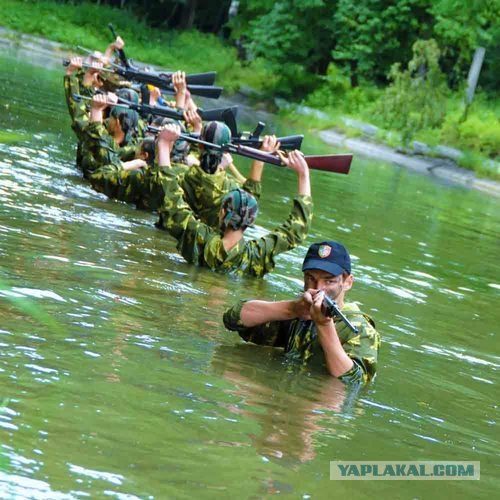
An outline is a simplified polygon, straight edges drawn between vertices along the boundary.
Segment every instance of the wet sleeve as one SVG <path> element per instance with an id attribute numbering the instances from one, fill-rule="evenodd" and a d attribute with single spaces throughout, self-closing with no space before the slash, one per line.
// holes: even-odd
<path id="1" fill-rule="evenodd" d="M 89 122 L 83 131 L 82 158 L 82 166 L 85 171 L 92 172 L 105 165 L 113 165 L 120 166 L 121 162 L 116 149 L 108 142 L 109 135 L 103 123 L 97 122 Z"/>
<path id="2" fill-rule="evenodd" d="M 293 201 L 293 207 L 286 221 L 279 227 L 263 238 L 266 242 L 266 246 L 272 249 L 272 254 L 275 255 L 289 250 L 297 246 L 306 238 L 309 231 L 312 219 L 312 213 L 313 205 L 311 196 L 297 196 Z"/>
<path id="3" fill-rule="evenodd" d="M 92 186 L 95 190 L 104 194 L 111 198 L 120 200 L 129 203 L 134 203 L 138 204 L 145 194 L 146 182 L 145 184 L 146 169 L 124 170 L 121 165 L 106 165 L 97 169 L 89 176 L 89 180 Z M 139 208 L 148 208 L 141 205 Z"/>
<path id="4" fill-rule="evenodd" d="M 279 254 L 294 248 L 302 242 L 307 236 L 312 220 L 312 200 L 310 196 L 297 196 L 293 201 L 293 207 L 286 221 L 276 229 L 261 238 L 252 241 L 253 266 L 255 274 L 259 276 L 271 271 L 274 267 L 274 257 Z"/>
<path id="5" fill-rule="evenodd" d="M 258 200 L 260 199 L 262 192 L 262 184 L 260 181 L 256 181 L 251 179 L 247 179 L 242 186 L 242 188 L 251 194 Z"/>
<path id="6" fill-rule="evenodd" d="M 141 141 L 137 139 L 131 143 L 124 146 L 121 146 L 117 151 L 117 153 L 121 161 L 130 161 L 135 159 L 135 157 L 136 151 L 138 146 Z"/>
<path id="7" fill-rule="evenodd" d="M 343 383 L 348 384 L 358 384 L 363 383 L 367 381 L 367 376 L 365 372 L 361 366 L 353 359 L 353 367 L 349 371 L 338 377 Z"/>
<path id="8" fill-rule="evenodd" d="M 241 319 L 241 310 L 246 301 L 242 300 L 226 311 L 223 316 L 223 321 L 226 328 L 232 331 L 237 331 L 239 335 L 244 341 L 254 343 L 259 345 L 285 348 L 288 341 L 289 321 L 275 321 L 252 327 L 247 327 L 242 324 Z"/>
<path id="9" fill-rule="evenodd" d="M 364 315 L 360 313 L 348 319 L 358 328 L 358 334 L 351 331 L 345 337 L 345 329 L 349 328 L 345 325 L 341 326 L 337 326 L 339 337 L 341 340 L 343 348 L 347 355 L 355 362 L 355 366 L 347 373 L 340 377 L 341 379 L 345 378 L 347 380 L 353 377 L 359 377 L 353 373 L 361 370 L 363 381 L 371 380 L 376 375 L 378 352 L 380 344 L 380 336 L 374 326 Z"/>

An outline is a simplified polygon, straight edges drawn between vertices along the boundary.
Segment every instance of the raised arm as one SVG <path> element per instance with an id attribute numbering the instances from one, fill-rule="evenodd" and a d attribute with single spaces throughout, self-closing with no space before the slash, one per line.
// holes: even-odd
<path id="1" fill-rule="evenodd" d="M 82 59 L 79 57 L 72 57 L 65 73 L 64 82 L 65 95 L 69 113 L 72 121 L 72 125 L 78 135 L 88 122 L 88 108 L 84 101 L 77 102 L 73 96 L 76 94 L 80 94 L 80 83 L 78 78 L 76 72 L 82 68 Z"/>
<path id="2" fill-rule="evenodd" d="M 172 76 L 172 83 L 174 87 L 176 95 L 176 107 L 180 109 L 186 109 L 187 87 L 185 73 L 181 71 L 176 71 Z"/>
<path id="3" fill-rule="evenodd" d="M 241 309 L 240 316 L 241 324 L 246 327 L 252 327 L 274 321 L 284 321 L 298 318 L 305 319 L 310 319 L 309 311 L 311 302 L 304 294 L 299 299 L 272 302 L 268 301 L 252 300 L 244 303 Z"/>
<path id="4" fill-rule="evenodd" d="M 118 103 L 118 99 L 116 95 L 112 93 L 108 93 L 107 95 L 102 94 L 98 94 L 94 95 L 91 102 L 90 121 L 94 123 L 103 123 L 104 120 L 103 115 L 104 109 L 111 105 L 111 106 Z"/>
<path id="5" fill-rule="evenodd" d="M 103 61 L 105 64 L 109 64 L 113 56 L 115 50 L 119 50 L 123 48 L 125 44 L 123 40 L 119 35 L 115 40 L 114 42 L 113 42 L 107 47 L 103 57 Z"/>
<path id="6" fill-rule="evenodd" d="M 304 155 L 300 150 L 291 151 L 286 157 L 282 152 L 278 152 L 282 160 L 288 167 L 296 172 L 298 179 L 298 196 L 311 196 L 310 180 L 309 173 L 309 168 L 305 160 Z"/>
<path id="7" fill-rule="evenodd" d="M 175 141 L 179 138 L 181 131 L 180 126 L 172 123 L 166 125 L 162 127 L 160 132 L 158 136 L 158 163 L 160 167 L 171 167 L 171 152 L 174 146 Z"/>
<path id="8" fill-rule="evenodd" d="M 266 135 L 263 140 L 260 149 L 261 150 L 268 153 L 273 153 L 279 150 L 280 144 L 277 140 L 276 135 Z M 248 179 L 257 182 L 261 182 L 262 174 L 264 166 L 264 162 L 256 160 L 253 160 L 248 178 Z"/>

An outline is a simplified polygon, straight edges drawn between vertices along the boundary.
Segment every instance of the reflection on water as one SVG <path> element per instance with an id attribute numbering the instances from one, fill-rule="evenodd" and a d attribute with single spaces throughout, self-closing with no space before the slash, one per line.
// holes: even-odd
<path id="1" fill-rule="evenodd" d="M 305 245 L 278 259 L 277 271 L 261 281 L 220 275 L 188 266 L 176 252 L 174 241 L 153 227 L 154 217 L 93 192 L 73 166 L 74 142 L 66 115 L 60 75 L 8 60 L 12 72 L 0 74 L 0 119 L 11 132 L 11 139 L 0 145 L 0 374 L 3 389 L 0 414 L 0 493 L 2 497 L 35 498 L 115 497 L 119 498 L 180 497 L 192 495 L 258 497 L 282 494 L 305 498 L 330 496 L 333 489 L 352 498 L 395 494 L 385 482 L 332 484 L 329 479 L 330 460 L 481 460 L 481 483 L 447 482 L 443 493 L 460 499 L 497 492 L 498 354 L 495 341 L 500 280 L 498 257 L 499 202 L 484 195 L 440 184 L 387 165 L 356 159 L 349 177 L 315 172 L 312 179 L 315 202 L 314 229 Z M 333 236 L 346 243 L 352 252 L 356 282 L 351 297 L 375 318 L 383 339 L 377 382 L 357 392 L 313 368 L 288 365 L 278 351 L 241 344 L 237 335 L 224 331 L 220 317 L 227 306 L 242 297 L 281 299 L 296 295 L 302 288 L 300 265 L 308 243 Z M 273 227 L 286 213 L 295 178 L 266 166 L 261 215 L 254 236 Z M 441 484 L 399 481 L 398 496 L 418 498 L 435 494 Z M 37 79 L 38 89 L 27 84 Z"/>

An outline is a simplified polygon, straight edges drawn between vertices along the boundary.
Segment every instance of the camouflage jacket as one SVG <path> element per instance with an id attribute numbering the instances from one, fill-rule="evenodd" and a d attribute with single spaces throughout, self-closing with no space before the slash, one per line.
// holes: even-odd
<path id="1" fill-rule="evenodd" d="M 252 327 L 245 327 L 241 321 L 241 310 L 245 301 L 241 301 L 225 312 L 223 318 L 225 326 L 230 330 L 237 331 L 241 338 L 248 342 L 252 342 L 256 344 L 283 348 L 288 358 L 300 360 L 304 363 L 311 361 L 325 364 L 323 352 L 319 341 L 315 323 L 311 320 L 303 320 L 297 319 L 282 321 L 273 321 L 265 324 Z M 355 303 L 345 303 L 342 310 L 345 315 L 358 329 L 358 333 L 354 333 L 339 317 L 335 319 L 336 330 L 344 350 L 354 362 L 353 368 L 339 378 L 345 382 L 365 382 L 375 377 L 378 351 L 380 344 L 380 335 L 376 330 L 373 320 L 361 311 Z"/>
<path id="2" fill-rule="evenodd" d="M 219 224 L 219 211 L 221 206 L 222 198 L 230 191 L 241 187 L 259 199 L 261 192 L 261 183 L 247 179 L 242 187 L 234 178 L 232 178 L 224 171 L 214 174 L 208 174 L 200 167 L 195 165 L 190 168 L 179 183 L 184 191 L 184 198 L 193 211 L 201 221 L 212 227 L 217 228 Z"/>
<path id="3" fill-rule="evenodd" d="M 88 97 L 92 97 L 94 93 L 93 88 L 82 86 L 83 71 L 80 71 L 64 76 L 64 85 L 66 101 L 71 120 L 71 127 L 80 141 L 83 137 L 83 131 L 89 122 L 89 112 L 90 108 L 89 101 L 81 100 L 83 101 L 77 102 L 72 95 L 79 94 Z"/>
<path id="4" fill-rule="evenodd" d="M 138 209 L 151 210 L 157 210 L 163 202 L 166 194 L 165 188 L 165 184 L 168 180 L 165 173 L 170 170 L 177 174 L 181 174 L 188 168 L 182 164 L 176 164 L 166 169 L 157 165 L 149 167 L 132 170 L 124 170 L 120 164 L 110 164 L 98 168 L 89 175 L 89 180 L 92 186 L 95 190 L 104 194 L 110 198 L 126 202 L 135 204 Z"/>
<path id="5" fill-rule="evenodd" d="M 289 250 L 301 243 L 307 235 L 312 220 L 312 200 L 310 196 L 297 196 L 293 202 L 293 208 L 286 222 L 273 231 L 260 238 L 247 241 L 242 239 L 232 249 L 225 251 L 220 233 L 197 219 L 183 198 L 183 191 L 180 187 L 174 175 L 170 174 L 170 178 L 164 203 L 159 210 L 160 218 L 157 226 L 168 231 L 178 242 L 177 248 L 185 259 L 190 263 L 223 272 L 232 272 L 260 277 L 274 269 L 275 265 L 274 259 L 276 255 Z"/>
<path id="6" fill-rule="evenodd" d="M 89 122 L 83 131 L 83 138 L 81 144 L 81 167 L 85 177 L 89 177 L 92 172 L 106 165 L 113 165 L 118 168 L 121 167 L 121 161 L 133 160 L 137 146 L 138 139 L 135 139 L 129 143 L 121 146 L 117 144 L 115 140 L 108 132 L 104 124 L 100 122 Z"/>

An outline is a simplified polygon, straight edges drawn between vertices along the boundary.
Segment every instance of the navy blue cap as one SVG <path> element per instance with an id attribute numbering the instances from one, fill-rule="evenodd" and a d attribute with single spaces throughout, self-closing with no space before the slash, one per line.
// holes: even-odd
<path id="1" fill-rule="evenodd" d="M 323 241 L 325 242 L 315 243 L 310 246 L 303 262 L 302 271 L 317 269 L 325 271 L 334 276 L 338 276 L 346 272 L 351 275 L 351 262 L 349 254 L 343 245 L 334 241 Z"/>

